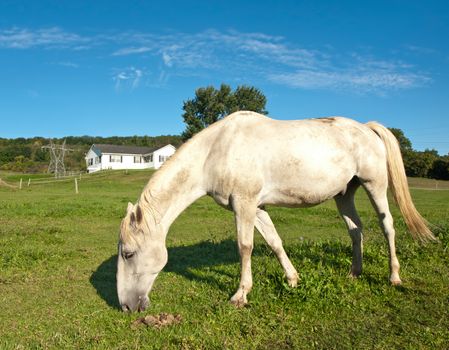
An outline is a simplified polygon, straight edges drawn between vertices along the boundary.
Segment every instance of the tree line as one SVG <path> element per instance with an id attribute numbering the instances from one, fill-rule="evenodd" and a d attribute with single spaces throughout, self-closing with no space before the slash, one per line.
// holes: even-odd
<path id="1" fill-rule="evenodd" d="M 64 138 L 68 147 L 74 150 L 66 155 L 66 166 L 68 170 L 85 170 L 86 166 L 84 158 L 85 154 L 91 145 L 95 143 L 102 143 L 154 147 L 163 146 L 169 143 L 177 147 L 203 129 L 217 121 L 236 111 L 243 110 L 249 110 L 264 114 L 268 114 L 266 107 L 267 98 L 258 88 L 244 85 L 238 86 L 234 91 L 229 85 L 223 84 L 217 89 L 212 86 L 197 88 L 194 97 L 183 102 L 183 112 L 182 117 L 186 127 L 181 135 L 170 135 L 153 137 L 147 136 L 113 137 L 71 136 L 52 140 L 57 143 L 62 143 Z M 45 170 L 49 161 L 49 153 L 40 147 L 49 143 L 47 139 L 40 137 L 32 138 L 0 139 L 0 169 L 24 172 L 40 172 Z M 407 175 L 413 177 L 422 177 L 449 180 L 449 154 L 441 157 L 436 150 L 430 149 L 423 151 L 417 151 L 413 149 L 411 141 L 406 137 L 401 129 L 389 128 L 399 141 Z"/>
<path id="2" fill-rule="evenodd" d="M 73 150 L 65 154 L 65 165 L 67 171 L 82 171 L 86 170 L 85 155 L 92 144 L 106 144 L 127 145 L 151 147 L 161 147 L 170 144 L 178 148 L 182 143 L 182 138 L 178 135 L 162 135 L 160 136 L 131 136 L 127 137 L 113 136 L 109 137 L 87 136 L 69 136 L 61 138 L 52 138 L 53 142 L 57 144 L 62 144 L 65 139 L 67 148 Z M 32 138 L 18 138 L 12 139 L 0 138 L 0 169 L 26 173 L 46 172 L 50 159 L 50 155 L 48 150 L 41 147 L 49 144 L 49 139 L 41 137 L 34 137 Z"/>
<path id="3" fill-rule="evenodd" d="M 407 176 L 414 177 L 421 177 L 445 180 L 449 180 L 449 154 L 441 157 L 435 149 L 427 149 L 423 151 L 418 151 L 413 149 L 411 141 L 406 137 L 401 129 L 391 128 L 390 129 L 398 140 L 400 146 L 406 172 Z"/>

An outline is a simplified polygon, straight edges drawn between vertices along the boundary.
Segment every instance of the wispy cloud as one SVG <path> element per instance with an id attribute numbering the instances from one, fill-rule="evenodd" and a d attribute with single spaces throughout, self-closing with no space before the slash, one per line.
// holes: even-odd
<path id="1" fill-rule="evenodd" d="M 69 61 L 62 61 L 60 62 L 56 62 L 55 64 L 60 66 L 72 68 L 78 68 L 79 66 L 79 64 Z"/>
<path id="2" fill-rule="evenodd" d="M 26 28 L 19 28 L 15 27 L 13 28 L 4 30 L 0 30 L 0 47 L 6 48 L 25 49 L 35 47 L 55 48 L 56 47 L 75 47 L 82 44 L 85 45 L 91 40 L 77 34 L 64 31 L 61 28 L 55 27 L 40 29 L 34 31 Z"/>
<path id="3" fill-rule="evenodd" d="M 127 68 L 119 70 L 115 72 L 112 79 L 115 83 L 115 87 L 116 91 L 120 91 L 123 89 L 128 89 L 133 90 L 138 87 L 141 82 L 142 78 L 144 75 L 144 70 L 133 67 L 127 67 Z"/>
<path id="4" fill-rule="evenodd" d="M 130 41 L 143 46 L 126 47 L 112 53 L 118 55 L 138 54 L 142 52 L 149 52 L 159 57 L 167 70 L 174 69 L 180 70 L 187 69 L 208 70 L 212 73 L 227 75 L 234 74 L 233 78 L 247 80 L 264 80 L 294 88 L 309 89 L 350 90 L 362 93 L 373 92 L 384 94 L 389 90 L 409 89 L 429 83 L 431 79 L 425 73 L 417 72 L 413 65 L 397 60 L 381 59 L 357 53 L 334 54 L 332 49 L 320 49 L 304 48 L 287 42 L 284 38 L 260 33 L 243 33 L 235 31 L 221 32 L 213 30 L 192 34 L 180 33 L 158 36 L 133 33 L 129 34 L 123 33 L 121 37 L 125 42 Z M 151 46 L 144 45 L 151 42 Z"/>
<path id="5" fill-rule="evenodd" d="M 427 75 L 414 72 L 412 65 L 401 62 L 394 61 L 376 60 L 371 57 L 365 57 L 353 54 L 349 56 L 351 59 L 343 63 L 338 61 L 322 69 L 313 65 L 302 69 L 297 69 L 292 72 L 285 72 L 270 74 L 268 76 L 271 81 L 279 84 L 283 84 L 297 88 L 314 89 L 353 90 L 361 93 L 372 92 L 383 94 L 390 90 L 407 89 L 421 86 L 430 82 L 431 80 Z"/>
<path id="6" fill-rule="evenodd" d="M 433 54 L 437 53 L 437 51 L 431 48 L 424 47 L 415 45 L 405 45 L 404 47 L 405 49 L 418 54 L 427 54 L 425 55 Z"/>
<path id="7" fill-rule="evenodd" d="M 127 48 L 123 48 L 118 50 L 113 53 L 113 56 L 124 56 L 134 54 L 144 53 L 145 52 L 152 51 L 152 49 L 148 47 L 131 47 Z"/>
<path id="8" fill-rule="evenodd" d="M 336 49 L 323 46 L 319 48 L 303 47 L 297 43 L 291 43 L 282 37 L 269 35 L 262 33 L 245 33 L 232 30 L 226 31 L 209 30 L 192 34 L 175 32 L 163 34 L 140 32 L 130 32 L 99 34 L 89 37 L 67 32 L 60 28 L 55 27 L 32 31 L 21 27 L 0 31 L 0 48 L 24 49 L 29 48 L 58 48 L 74 50 L 90 49 L 103 50 L 101 57 L 109 50 L 108 56 L 130 61 L 129 67 L 124 70 L 115 72 L 113 79 L 117 90 L 127 87 L 133 89 L 139 86 L 144 72 L 134 67 L 136 60 L 145 60 L 154 67 L 153 71 L 154 83 L 159 84 L 162 79 L 166 84 L 168 77 L 201 74 L 218 77 L 223 76 L 229 81 L 269 82 L 294 88 L 307 89 L 321 89 L 384 94 L 388 91 L 415 88 L 432 82 L 430 76 L 409 63 L 390 57 L 385 53 L 367 55 L 359 52 L 335 53 Z M 426 51 L 422 48 L 408 46 L 409 51 Z"/>
<path id="9" fill-rule="evenodd" d="M 425 84 L 430 79 L 423 76 L 412 74 L 404 74 L 386 71 L 368 71 L 350 70 L 338 72 L 328 71 L 299 70 L 292 73 L 282 73 L 269 75 L 269 79 L 274 82 L 280 84 L 284 84 L 292 87 L 308 89 L 322 89 L 345 90 L 349 89 L 363 93 L 372 91 L 384 94 L 386 90 L 410 88 Z"/>

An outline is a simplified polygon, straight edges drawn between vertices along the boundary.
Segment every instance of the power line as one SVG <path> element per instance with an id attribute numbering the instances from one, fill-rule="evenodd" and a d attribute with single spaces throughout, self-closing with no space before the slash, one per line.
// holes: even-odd
<path id="1" fill-rule="evenodd" d="M 54 143 L 52 139 L 50 139 L 50 145 L 42 146 L 42 149 L 48 149 L 50 152 L 50 163 L 48 169 L 48 173 L 55 173 L 55 179 L 65 175 L 65 167 L 64 162 L 65 152 L 72 151 L 74 150 L 66 148 L 66 140 L 64 140 L 62 145 L 58 145 Z"/>

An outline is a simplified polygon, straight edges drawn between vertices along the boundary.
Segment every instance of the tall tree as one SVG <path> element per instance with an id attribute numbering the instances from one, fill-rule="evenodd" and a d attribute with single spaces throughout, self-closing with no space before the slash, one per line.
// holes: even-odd
<path id="1" fill-rule="evenodd" d="M 257 112 L 263 114 L 269 113 L 265 110 L 266 98 L 262 92 L 255 87 L 245 86 L 238 86 L 230 99 L 229 114 L 240 110 L 244 110 Z"/>
<path id="2" fill-rule="evenodd" d="M 184 102 L 183 108 L 184 112 L 182 116 L 187 129 L 182 133 L 182 139 L 187 140 L 195 134 L 208 126 L 234 112 L 241 110 L 248 110 L 260 113 L 267 114 L 265 108 L 266 102 L 266 98 L 262 92 L 255 87 L 245 86 L 238 86 L 234 92 L 229 85 L 222 84 L 218 90 L 211 86 L 197 89 L 195 92 L 195 97 Z"/>
<path id="3" fill-rule="evenodd" d="M 429 172 L 429 177 L 436 179 L 445 180 L 449 180 L 449 157 L 441 157 L 441 158 L 434 161 L 432 167 Z"/>
<path id="4" fill-rule="evenodd" d="M 423 152 L 417 151 L 410 151 L 408 159 L 404 159 L 404 163 L 407 175 L 413 177 L 429 177 L 433 174 L 431 172 L 434 162 L 439 159 L 438 151 L 432 150 L 427 149 Z"/>
<path id="5" fill-rule="evenodd" d="M 412 145 L 411 141 L 407 138 L 402 130 L 397 128 L 389 128 L 389 129 L 394 135 L 398 141 L 400 146 L 401 151 L 403 154 L 407 152 L 408 151 L 412 151 Z"/>

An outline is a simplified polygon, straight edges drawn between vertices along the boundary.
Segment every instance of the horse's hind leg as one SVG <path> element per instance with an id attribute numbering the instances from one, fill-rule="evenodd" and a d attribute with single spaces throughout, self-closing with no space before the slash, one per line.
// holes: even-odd
<path id="1" fill-rule="evenodd" d="M 257 229 L 261 234 L 267 243 L 271 248 L 276 255 L 280 263 L 283 268 L 287 278 L 288 284 L 292 287 L 296 287 L 298 280 L 298 274 L 296 270 L 289 259 L 283 247 L 281 238 L 279 236 L 273 224 L 271 219 L 266 211 L 258 207 L 256 214 L 256 218 L 255 225 Z"/>
<path id="2" fill-rule="evenodd" d="M 390 280 L 393 285 L 397 285 L 401 284 L 401 280 L 399 274 L 400 265 L 396 255 L 395 240 L 395 230 L 393 224 L 393 219 L 389 209 L 387 194 L 387 179 L 383 179 L 386 181 L 370 181 L 363 184 L 374 207 L 378 216 L 384 235 L 388 243 L 389 249 Z"/>
<path id="3" fill-rule="evenodd" d="M 253 248 L 254 229 L 257 206 L 255 200 L 248 199 L 235 196 L 232 199 L 232 206 L 234 211 L 237 230 L 238 246 L 241 263 L 241 277 L 239 287 L 237 291 L 231 299 L 231 303 L 238 307 L 244 306 L 247 302 L 247 294 L 251 291 L 252 286 L 251 256 Z"/>
<path id="4" fill-rule="evenodd" d="M 341 194 L 335 197 L 335 201 L 340 214 L 345 222 L 352 241 L 353 252 L 351 272 L 350 274 L 352 277 L 356 277 L 360 276 L 362 269 L 363 245 L 362 224 L 355 207 L 354 202 L 354 196 L 356 191 L 359 186 L 359 183 L 354 181 L 349 184 L 345 194 Z"/>

